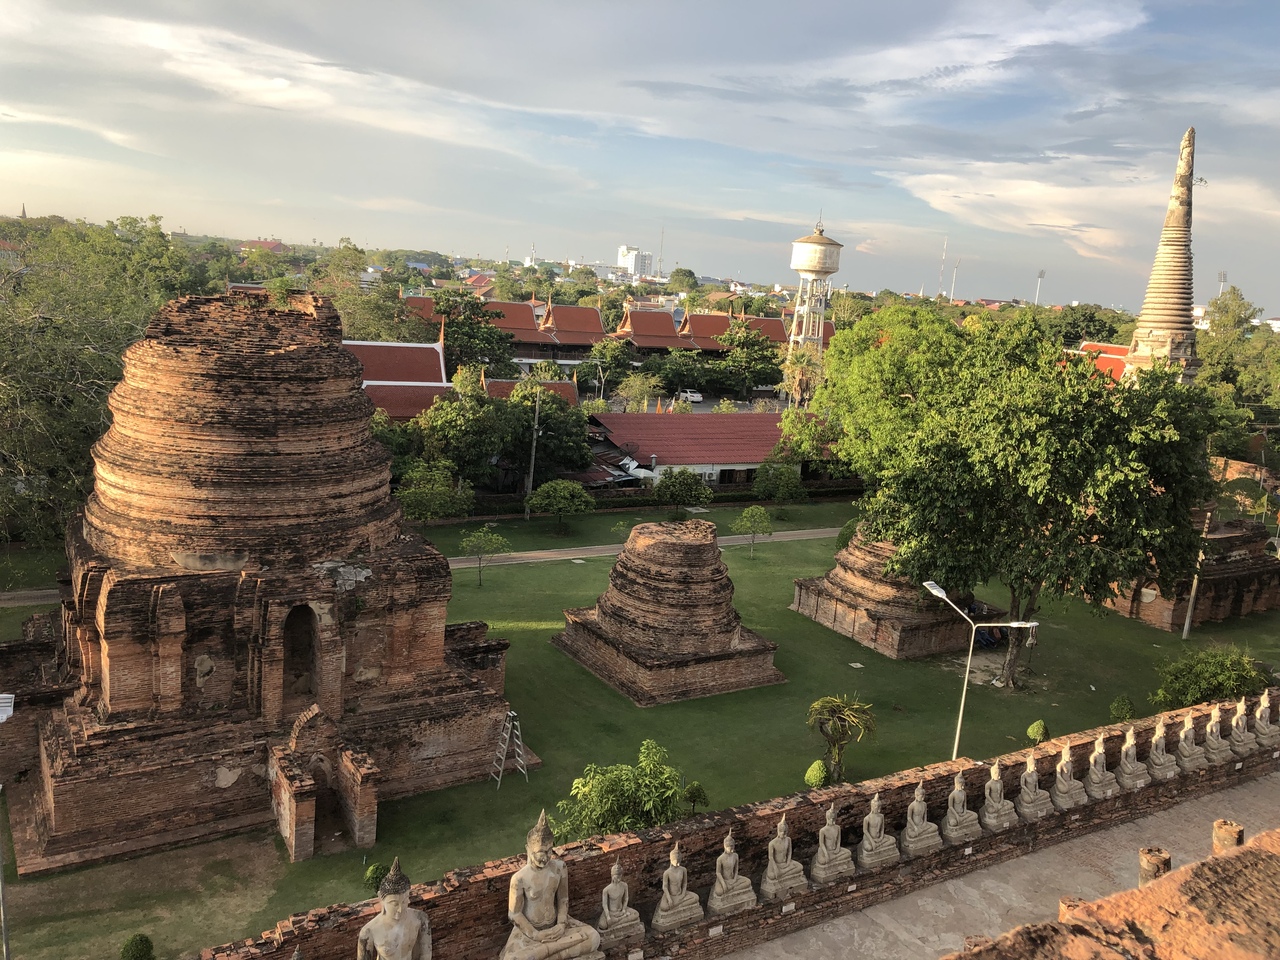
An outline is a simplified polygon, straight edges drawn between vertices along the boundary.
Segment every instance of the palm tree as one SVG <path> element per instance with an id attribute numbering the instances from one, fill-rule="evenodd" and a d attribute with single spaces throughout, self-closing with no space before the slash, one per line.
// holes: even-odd
<path id="1" fill-rule="evenodd" d="M 835 783 L 844 781 L 843 754 L 848 745 L 855 740 L 861 741 L 864 734 L 875 734 L 875 718 L 871 711 L 871 704 L 860 702 L 856 694 L 851 698 L 845 695 L 822 697 L 811 704 L 808 711 L 807 724 L 811 730 L 817 730 L 827 742 L 828 748 L 824 760 L 828 768 L 830 782 Z"/>
<path id="2" fill-rule="evenodd" d="M 807 407 L 823 377 L 822 364 L 815 346 L 811 344 L 804 344 L 793 351 L 782 364 L 782 371 L 784 376 L 783 385 L 790 397 L 793 406 Z"/>

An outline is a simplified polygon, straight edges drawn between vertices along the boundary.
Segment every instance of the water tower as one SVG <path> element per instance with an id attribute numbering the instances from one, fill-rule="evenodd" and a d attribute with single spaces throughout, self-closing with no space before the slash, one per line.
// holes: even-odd
<path id="1" fill-rule="evenodd" d="M 795 305 L 795 314 L 790 334 L 789 355 L 799 346 L 811 343 L 820 355 L 822 349 L 824 316 L 830 293 L 829 278 L 838 271 L 842 244 L 825 236 L 823 225 L 819 220 L 813 234 L 794 241 L 792 245 L 791 268 L 799 273 L 801 279 Z"/>

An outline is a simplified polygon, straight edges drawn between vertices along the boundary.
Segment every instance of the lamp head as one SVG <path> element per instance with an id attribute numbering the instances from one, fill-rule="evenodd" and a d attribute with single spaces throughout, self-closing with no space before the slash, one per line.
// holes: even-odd
<path id="1" fill-rule="evenodd" d="M 941 599 L 946 599 L 947 597 L 946 591 L 934 581 L 927 581 L 922 584 L 932 595 Z"/>

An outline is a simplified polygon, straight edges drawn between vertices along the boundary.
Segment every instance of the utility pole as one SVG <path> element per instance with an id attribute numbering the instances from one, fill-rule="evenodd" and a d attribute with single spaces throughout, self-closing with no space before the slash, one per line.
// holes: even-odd
<path id="1" fill-rule="evenodd" d="M 1039 297 L 1040 295 L 1041 283 L 1045 276 L 1045 270 L 1041 269 L 1038 273 L 1037 278 L 1037 284 L 1034 305 L 1038 306 Z"/>
<path id="2" fill-rule="evenodd" d="M 0 843 L 0 944 L 3 950 L 3 960 L 11 960 L 10 950 L 5 909 L 4 888 L 4 871 L 5 867 L 3 845 Z M 4 785 L 0 784 L 0 792 Z"/>
<path id="3" fill-rule="evenodd" d="M 1227 271 L 1220 271 L 1218 274 L 1218 281 L 1220 285 L 1219 291 L 1219 295 L 1221 295 L 1227 282 L 1228 276 Z"/>
<path id="4" fill-rule="evenodd" d="M 956 299 L 955 288 L 956 290 L 956 277 L 961 260 L 961 258 L 957 258 L 953 268 L 953 275 L 950 293 L 950 298 L 953 303 Z"/>
<path id="5" fill-rule="evenodd" d="M 528 499 L 532 492 L 533 486 L 535 462 L 536 458 L 536 445 L 539 433 L 540 400 L 542 387 L 538 384 L 535 395 L 535 417 L 533 425 L 533 434 L 531 446 L 529 470 L 525 486 L 526 499 L 524 517 L 528 521 L 531 512 L 528 503 Z"/>

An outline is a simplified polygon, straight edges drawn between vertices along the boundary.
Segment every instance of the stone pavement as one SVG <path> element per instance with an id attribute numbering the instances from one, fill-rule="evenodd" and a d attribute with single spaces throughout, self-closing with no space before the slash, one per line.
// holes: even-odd
<path id="1" fill-rule="evenodd" d="M 614 544 L 507 553 L 486 560 L 486 566 L 570 559 L 617 556 L 624 544 Z M 59 595 L 56 589 L 30 589 L 0 594 L 0 607 L 58 603 Z M 770 537 L 757 537 L 757 545 L 780 541 L 790 541 L 827 538 L 837 536 L 839 527 L 777 531 Z M 451 569 L 475 568 L 476 560 L 472 557 L 450 557 L 449 562 Z M 719 543 L 723 546 L 745 545 L 750 541 L 749 536 L 734 536 L 719 537 Z"/>
<path id="2" fill-rule="evenodd" d="M 1092 900 L 1138 885 L 1138 848 L 1157 845 L 1171 852 L 1173 869 L 1209 856 L 1213 820 L 1229 818 L 1245 827 L 1246 840 L 1259 832 L 1280 827 L 1280 773 L 1244 785 L 1183 802 L 1154 815 L 1080 837 L 848 915 L 731 955 L 736 960 L 929 960 L 962 949 L 965 935 L 995 936 L 1026 923 L 1057 920 L 1059 899 L 1067 895 Z"/>

